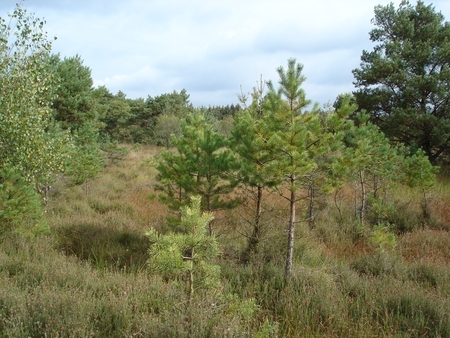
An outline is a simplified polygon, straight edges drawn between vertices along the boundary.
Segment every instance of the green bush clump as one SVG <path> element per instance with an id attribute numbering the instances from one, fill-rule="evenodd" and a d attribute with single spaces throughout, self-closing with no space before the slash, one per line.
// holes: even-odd
<path id="1" fill-rule="evenodd" d="M 29 183 L 24 180 L 19 174 L 11 169 L 5 167 L 0 169 L 0 234 L 4 234 L 13 231 L 32 236 L 38 234 L 49 233 L 49 227 L 44 217 L 44 211 L 42 198 Z"/>

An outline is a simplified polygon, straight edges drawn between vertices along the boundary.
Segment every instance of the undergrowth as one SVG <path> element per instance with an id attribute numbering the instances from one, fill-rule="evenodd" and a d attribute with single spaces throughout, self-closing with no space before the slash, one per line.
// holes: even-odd
<path id="1" fill-rule="evenodd" d="M 72 186 L 61 179 L 53 185 L 47 211 L 47 218 L 52 231 L 50 236 L 28 238 L 15 234 L 3 235 L 0 250 L 0 337 L 442 337 L 450 337 L 450 235 L 447 228 L 450 221 L 448 184 L 441 178 L 431 205 L 433 221 L 426 224 L 421 221 L 415 192 L 399 186 L 389 203 L 394 209 L 386 207 L 386 226 L 381 229 L 369 224 L 363 226 L 355 221 L 350 188 L 344 188 L 337 197 L 331 196 L 318 215 L 313 230 L 304 222 L 299 222 L 296 231 L 295 263 L 292 277 L 286 282 L 284 275 L 286 225 L 283 201 L 272 195 L 266 201 L 266 211 L 261 220 L 263 226 L 258 249 L 247 264 L 242 263 L 241 256 L 246 246 L 246 224 L 241 216 L 247 213 L 243 206 L 236 210 L 217 214 L 215 225 L 222 251 L 217 263 L 221 269 L 221 289 L 214 292 L 198 292 L 192 308 L 187 311 L 188 296 L 182 286 L 183 280 L 166 280 L 150 273 L 146 266 L 149 244 L 144 234 L 151 226 L 163 234 L 170 229 L 164 220 L 169 211 L 155 198 L 153 157 L 160 149 L 143 147 L 131 150 L 124 160 L 110 163 L 96 179 L 90 182 L 88 190 L 81 186 Z"/>

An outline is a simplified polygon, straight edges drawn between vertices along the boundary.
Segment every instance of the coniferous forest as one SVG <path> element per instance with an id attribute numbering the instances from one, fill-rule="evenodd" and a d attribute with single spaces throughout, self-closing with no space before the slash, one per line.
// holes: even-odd
<path id="1" fill-rule="evenodd" d="M 404 1 L 399 5 L 376 6 L 369 36 L 375 47 L 361 53 L 361 66 L 353 71 L 355 91 L 342 94 L 323 107 L 310 101 L 304 89 L 303 64 L 293 57 L 277 68 L 278 78 L 258 82 L 251 92 L 238 95 L 239 105 L 193 107 L 186 89 L 132 100 L 124 92 L 112 93 L 104 86 L 94 87 L 91 72 L 80 55 L 64 58 L 52 52 L 52 42 L 45 30 L 45 22 L 19 4 L 0 21 L 0 337 L 450 337 L 450 25 L 433 5 Z"/>

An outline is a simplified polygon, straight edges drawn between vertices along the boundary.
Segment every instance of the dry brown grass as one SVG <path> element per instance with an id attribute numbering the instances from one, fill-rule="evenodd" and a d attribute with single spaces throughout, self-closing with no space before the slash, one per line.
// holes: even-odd
<path id="1" fill-rule="evenodd" d="M 440 196 L 433 201 L 431 205 L 431 212 L 433 216 L 436 220 L 437 221 L 441 228 L 446 229 L 448 232 L 450 229 L 450 198 L 446 196 Z"/>
<path id="2" fill-rule="evenodd" d="M 450 267 L 450 232 L 443 230 L 419 229 L 415 231 L 404 235 L 399 238 L 398 245 L 403 258 L 410 263 L 418 263 L 435 266 Z"/>

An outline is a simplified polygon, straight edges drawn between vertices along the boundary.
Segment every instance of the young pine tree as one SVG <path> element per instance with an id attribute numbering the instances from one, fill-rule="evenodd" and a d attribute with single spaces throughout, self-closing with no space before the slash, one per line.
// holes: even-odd
<path id="1" fill-rule="evenodd" d="M 261 78 L 258 88 L 254 88 L 251 105 L 235 115 L 232 132 L 232 149 L 238 155 L 239 168 L 237 174 L 239 179 L 242 184 L 242 189 L 248 200 L 253 201 L 254 208 L 251 212 L 255 216 L 248 220 L 251 230 L 244 234 L 247 238 L 247 246 L 243 253 L 242 259 L 244 263 L 248 263 L 252 255 L 257 252 L 263 229 L 262 219 L 263 209 L 263 197 L 268 188 L 275 186 L 281 180 L 267 171 L 268 165 L 277 158 L 277 154 L 267 143 L 264 138 L 260 137 L 264 131 L 261 119 L 269 112 L 263 107 L 264 95 L 264 85 Z M 241 94 L 240 97 L 242 103 L 246 106 L 247 96 Z"/>
<path id="2" fill-rule="evenodd" d="M 278 91 L 274 87 L 272 82 L 268 82 L 269 92 L 264 107 L 270 112 L 260 120 L 263 126 L 261 135 L 263 139 L 277 156 L 275 161 L 271 162 L 267 169 L 273 177 L 280 179 L 278 187 L 279 193 L 289 202 L 289 211 L 288 234 L 285 274 L 286 278 L 290 276 L 293 268 L 294 246 L 296 219 L 296 204 L 303 196 L 299 195 L 304 176 L 314 171 L 317 165 L 314 160 L 321 146 L 321 130 L 320 121 L 317 114 L 313 112 L 307 113 L 303 111 L 311 102 L 305 98 L 305 93 L 301 86 L 306 79 L 302 74 L 303 66 L 297 63 L 295 59 L 289 59 L 287 70 L 280 66 L 277 70 L 280 77 Z"/>
<path id="3" fill-rule="evenodd" d="M 422 216 L 424 223 L 429 221 L 431 217 L 430 205 L 431 199 L 432 201 L 431 194 L 432 190 L 436 182 L 436 175 L 440 167 L 433 166 L 423 150 L 419 150 L 414 154 L 406 158 L 404 162 L 404 183 L 411 187 L 419 190 L 422 196 L 421 201 Z"/>
<path id="4" fill-rule="evenodd" d="M 212 125 L 206 122 L 202 115 L 193 113 L 189 115 L 185 123 L 182 127 L 182 136 L 173 138 L 173 145 L 177 148 L 175 153 L 170 150 L 162 151 L 157 168 L 159 172 L 157 176 L 159 183 L 156 188 L 161 191 L 160 198 L 162 202 L 168 205 L 170 209 L 177 210 L 187 204 L 189 195 L 198 195 L 202 197 L 201 207 L 202 211 L 211 212 L 217 210 L 235 208 L 241 199 L 229 196 L 238 183 L 231 174 L 235 171 L 237 164 L 232 152 L 228 147 L 228 142 L 225 137 L 214 130 Z M 210 234 L 212 234 L 212 226 L 210 223 L 209 228 Z"/>
<path id="5" fill-rule="evenodd" d="M 388 140 L 378 127 L 368 121 L 368 116 L 361 114 L 358 119 L 358 124 L 347 130 L 347 134 L 345 140 L 347 146 L 342 158 L 343 170 L 347 171 L 347 175 L 355 183 L 355 212 L 361 224 L 366 223 L 366 217 L 369 206 L 369 197 L 373 201 L 379 201 L 382 197 L 381 192 L 385 192 L 393 183 L 401 181 L 401 165 L 404 158 L 399 149 L 391 146 Z"/>
<path id="6" fill-rule="evenodd" d="M 202 288 L 209 290 L 214 290 L 220 288 L 220 269 L 217 265 L 213 264 L 214 259 L 219 255 L 220 251 L 216 237 L 208 235 L 208 225 L 213 219 L 212 213 L 203 213 L 201 210 L 201 197 L 196 196 L 191 198 L 191 203 L 181 208 L 180 232 L 173 232 L 163 235 L 160 234 L 154 229 L 149 230 L 146 234 L 151 243 L 148 264 L 151 270 L 161 275 L 165 278 L 172 279 L 182 278 L 187 284 L 187 291 L 189 295 L 189 302 L 187 305 L 189 308 L 195 295 L 195 290 Z"/>
<path id="7" fill-rule="evenodd" d="M 49 232 L 49 228 L 44 216 L 42 199 L 32 186 L 17 172 L 13 169 L 4 167 L 0 169 L 0 237 L 9 233 L 14 232 L 20 233 L 28 236 L 32 236 Z"/>

